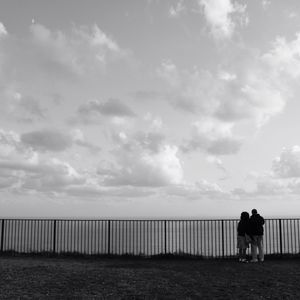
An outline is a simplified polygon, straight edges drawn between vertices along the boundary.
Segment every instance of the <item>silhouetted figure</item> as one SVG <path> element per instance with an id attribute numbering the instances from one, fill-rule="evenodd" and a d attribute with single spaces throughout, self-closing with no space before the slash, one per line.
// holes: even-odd
<path id="1" fill-rule="evenodd" d="M 239 262 L 247 262 L 246 255 L 246 251 L 248 247 L 249 249 L 249 243 L 247 240 L 247 235 L 249 235 L 249 213 L 247 212 L 242 212 L 240 218 L 240 220 L 238 224 L 237 231 L 238 235 L 237 236 L 237 247 L 239 250 Z"/>
<path id="2" fill-rule="evenodd" d="M 264 228 L 263 226 L 265 222 L 263 217 L 258 214 L 256 209 L 252 209 L 252 216 L 251 216 L 249 221 L 250 227 L 250 234 L 252 239 L 251 246 L 251 254 L 252 258 L 251 262 L 256 262 L 258 261 L 257 256 L 257 249 L 258 251 L 259 257 L 259 261 L 263 262 L 264 260 L 263 240 Z"/>

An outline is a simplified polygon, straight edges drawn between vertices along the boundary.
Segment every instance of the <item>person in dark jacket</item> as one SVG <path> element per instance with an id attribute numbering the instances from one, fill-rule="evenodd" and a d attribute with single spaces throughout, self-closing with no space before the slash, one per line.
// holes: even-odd
<path id="1" fill-rule="evenodd" d="M 257 249 L 258 251 L 259 257 L 259 261 L 263 262 L 264 260 L 263 240 L 264 228 L 263 226 L 265 222 L 263 217 L 258 214 L 256 209 L 252 209 L 252 215 L 250 218 L 249 223 L 250 235 L 252 239 L 251 244 L 251 254 L 252 258 L 251 262 L 258 262 L 257 255 Z"/>
<path id="2" fill-rule="evenodd" d="M 249 213 L 247 212 L 242 212 L 240 218 L 237 229 L 237 247 L 239 250 L 239 262 L 247 262 L 246 255 L 246 249 L 249 248 L 249 243 L 246 238 L 247 235 L 249 235 Z"/>

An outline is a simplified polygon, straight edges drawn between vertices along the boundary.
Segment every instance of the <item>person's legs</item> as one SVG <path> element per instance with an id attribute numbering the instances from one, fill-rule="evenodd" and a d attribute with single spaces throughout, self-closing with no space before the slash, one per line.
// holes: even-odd
<path id="1" fill-rule="evenodd" d="M 251 252 L 252 260 L 253 262 L 257 261 L 257 236 L 253 236 L 253 241 L 251 243 Z"/>
<path id="2" fill-rule="evenodd" d="M 247 259 L 246 254 L 246 248 L 244 249 L 242 249 L 242 257 L 244 261 L 246 261 L 246 257 Z"/>
<path id="3" fill-rule="evenodd" d="M 258 250 L 259 254 L 259 259 L 260 261 L 264 261 L 264 256 L 263 241 L 263 236 L 258 236 L 257 241 Z"/>
<path id="4" fill-rule="evenodd" d="M 242 262 L 246 262 L 246 249 L 242 248 L 239 248 L 239 261 Z"/>
<path id="5" fill-rule="evenodd" d="M 239 261 L 241 261 L 243 257 L 243 249 L 241 248 L 239 248 Z"/>

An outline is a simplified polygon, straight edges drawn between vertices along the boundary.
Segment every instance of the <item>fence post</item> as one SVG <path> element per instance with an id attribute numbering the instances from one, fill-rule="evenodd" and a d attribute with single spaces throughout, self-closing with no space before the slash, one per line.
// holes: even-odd
<path id="1" fill-rule="evenodd" d="M 56 253 L 56 220 L 54 220 L 53 229 L 53 253 Z"/>
<path id="2" fill-rule="evenodd" d="M 167 222 L 165 219 L 164 224 L 164 253 L 166 256 L 167 252 Z"/>
<path id="3" fill-rule="evenodd" d="M 108 223 L 108 233 L 107 231 L 108 239 L 108 248 L 107 250 L 109 256 L 111 251 L 110 249 L 111 235 L 111 220 L 109 220 Z"/>
<path id="4" fill-rule="evenodd" d="M 225 251 L 224 250 L 225 248 L 224 245 L 225 247 L 224 242 L 225 244 L 224 235 L 224 220 L 222 220 L 222 255 L 223 259 L 225 255 Z"/>
<path id="5" fill-rule="evenodd" d="M 6 220 L 2 219 L 1 234 L 1 247 L 0 252 L 2 253 L 3 252 L 4 244 L 4 221 Z"/>
<path id="6" fill-rule="evenodd" d="M 282 242 L 282 223 L 280 218 L 279 221 L 279 235 L 280 249 L 280 253 L 281 257 L 283 255 Z"/>

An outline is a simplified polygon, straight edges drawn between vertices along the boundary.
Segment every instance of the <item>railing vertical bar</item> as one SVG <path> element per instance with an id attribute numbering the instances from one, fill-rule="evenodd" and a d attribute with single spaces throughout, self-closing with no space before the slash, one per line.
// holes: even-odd
<path id="1" fill-rule="evenodd" d="M 128 254 L 131 254 L 131 220 L 129 220 L 128 222 L 127 220 L 128 227 L 128 231 L 127 229 L 128 233 L 128 239 L 127 244 L 128 242 L 128 248 L 127 250 Z"/>
<path id="2" fill-rule="evenodd" d="M 174 222 L 174 232 L 173 230 L 175 237 L 175 247 L 174 251 L 176 251 L 173 253 L 178 253 L 179 247 L 180 233 L 179 226 L 179 222 L 180 221 L 176 220 Z"/>
<path id="3" fill-rule="evenodd" d="M 148 257 L 149 253 L 149 221 L 146 221 L 145 225 L 146 227 L 146 254 Z"/>
<path id="4" fill-rule="evenodd" d="M 3 249 L 8 250 L 10 245 L 9 236 L 12 239 L 11 235 L 9 233 L 9 226 L 10 220 L 6 220 L 5 225 L 4 237 Z M 5 244 L 6 247 L 4 247 Z"/>
<path id="5" fill-rule="evenodd" d="M 22 253 L 23 251 L 23 224 L 24 220 L 20 219 L 19 224 L 20 225 L 19 230 L 19 253 Z"/>
<path id="6" fill-rule="evenodd" d="M 13 251 L 18 252 L 19 243 L 18 242 L 19 234 L 18 236 L 19 226 L 19 220 L 15 220 L 11 219 L 9 222 L 8 233 L 9 231 L 8 240 L 10 242 L 10 246 L 9 250 L 15 250 Z M 12 249 L 12 244 L 11 233 L 12 233 L 14 228 L 13 227 L 15 224 L 15 229 L 16 233 L 15 238 L 15 244 L 13 248 Z M 18 227 L 17 225 L 18 223 Z"/>
<path id="7" fill-rule="evenodd" d="M 100 236 L 102 239 L 102 222 L 99 220 L 97 220 L 97 239 L 98 237 L 97 242 L 97 254 L 99 255 L 101 251 L 100 250 Z"/>
<path id="8" fill-rule="evenodd" d="M 151 236 L 151 250 L 150 255 L 154 255 L 153 254 L 155 243 L 155 238 L 154 227 L 154 223 L 155 225 L 154 221 L 151 221 L 151 228 L 150 232 Z"/>
<path id="9" fill-rule="evenodd" d="M 24 253 L 25 253 L 25 240 L 26 236 L 25 238 L 26 230 L 26 220 L 22 220 L 22 224 L 21 231 L 22 229 L 21 244 L 21 252 Z"/>
<path id="10" fill-rule="evenodd" d="M 4 231 L 5 221 L 3 218 L 1 221 L 1 245 L 0 252 L 3 253 L 4 247 Z"/>
<path id="11" fill-rule="evenodd" d="M 195 250 L 197 255 L 201 255 L 202 257 L 201 244 L 201 235 L 202 237 L 201 229 L 201 225 L 200 220 L 196 220 L 195 234 L 197 242 L 195 246 Z"/>
<path id="12" fill-rule="evenodd" d="M 111 222 L 109 219 L 108 223 L 107 232 L 107 254 L 110 255 L 111 249 L 110 251 L 110 246 L 111 240 L 110 242 L 111 235 L 110 237 L 111 226 Z"/>
<path id="13" fill-rule="evenodd" d="M 299 253 L 300 251 L 299 242 L 300 244 L 300 239 L 299 234 L 300 236 L 299 227 L 299 219 L 297 219 L 297 236 L 296 240 L 297 238 L 296 249 L 296 253 Z"/>
<path id="14" fill-rule="evenodd" d="M 53 253 L 56 253 L 56 227 L 57 223 L 56 225 L 57 221 L 55 219 L 53 222 L 53 238 L 52 242 L 53 248 Z"/>
<path id="15" fill-rule="evenodd" d="M 167 254 L 167 220 L 164 220 L 164 254 Z"/>
<path id="16" fill-rule="evenodd" d="M 192 222 L 193 221 L 189 220 L 189 253 L 190 255 L 194 254 L 192 249 L 194 249 L 194 238 L 192 242 Z"/>
<path id="17" fill-rule="evenodd" d="M 43 245 L 42 249 L 43 247 L 42 251 L 46 252 L 46 248 L 47 234 L 46 232 L 47 226 L 48 221 L 46 220 L 44 220 L 43 223 Z"/>
<path id="18" fill-rule="evenodd" d="M 101 229 L 99 232 L 101 232 L 101 240 L 99 236 L 99 254 L 105 254 L 105 248 L 104 243 L 105 245 L 105 232 L 104 230 L 105 222 L 106 221 L 103 220 L 99 221 L 99 225 Z"/>
<path id="19" fill-rule="evenodd" d="M 222 235 L 221 233 L 222 248 L 222 256 L 224 259 L 225 255 L 225 249 L 224 244 L 225 246 L 224 233 L 224 220 L 220 221 L 222 222 L 221 225 L 221 229 Z"/>
<path id="20" fill-rule="evenodd" d="M 294 244 L 294 240 L 293 235 L 294 234 L 293 225 L 294 224 L 293 220 L 289 220 L 290 226 L 290 234 L 291 246 L 290 253 L 293 253 Z"/>
<path id="21" fill-rule="evenodd" d="M 292 253 L 296 253 L 296 220 L 293 220 L 293 246 Z"/>
<path id="22" fill-rule="evenodd" d="M 152 231 L 152 222 L 150 219 L 148 223 L 149 225 L 148 229 L 149 243 L 149 248 L 148 246 L 149 251 L 148 255 L 150 256 L 152 253 L 152 243 L 153 245 L 152 238 L 153 238 Z"/>
<path id="23" fill-rule="evenodd" d="M 283 253 L 282 242 L 282 223 L 280 218 L 279 220 L 279 241 L 280 253 L 281 257 Z"/>

